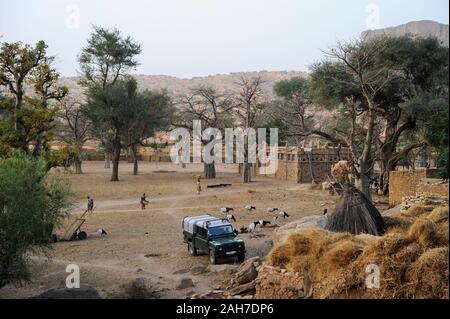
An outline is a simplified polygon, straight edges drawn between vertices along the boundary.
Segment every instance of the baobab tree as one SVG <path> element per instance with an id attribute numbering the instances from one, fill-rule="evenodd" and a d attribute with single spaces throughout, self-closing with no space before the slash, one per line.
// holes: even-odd
<path id="1" fill-rule="evenodd" d="M 265 109 L 268 105 L 267 98 L 262 87 L 263 82 L 260 77 L 250 78 L 242 77 L 237 84 L 238 88 L 238 91 L 235 96 L 234 107 L 234 112 L 241 128 L 246 132 L 249 129 L 256 129 L 258 124 Z M 243 183 L 251 183 L 251 171 L 252 163 L 249 163 L 249 143 L 248 134 L 244 134 L 244 148 L 243 179 Z"/>
<path id="2" fill-rule="evenodd" d="M 205 139 L 201 136 L 196 136 L 193 127 L 193 120 L 199 120 L 203 128 L 211 128 L 218 129 L 221 133 L 223 139 L 225 128 L 232 125 L 232 119 L 233 99 L 231 94 L 227 93 L 221 93 L 212 87 L 204 86 L 192 88 L 188 94 L 179 98 L 178 103 L 180 110 L 173 126 L 186 128 L 194 134 L 193 138 L 199 140 L 203 146 L 218 138 L 211 135 L 209 139 Z M 216 178 L 215 162 L 209 163 L 204 162 L 204 174 L 206 179 L 211 179 Z"/>

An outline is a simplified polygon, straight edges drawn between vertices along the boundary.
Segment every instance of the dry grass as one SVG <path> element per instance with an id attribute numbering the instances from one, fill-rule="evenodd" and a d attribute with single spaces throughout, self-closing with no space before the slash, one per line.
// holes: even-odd
<path id="1" fill-rule="evenodd" d="M 448 298 L 448 275 L 449 271 L 448 252 L 448 207 L 432 207 L 427 205 L 414 207 L 411 210 L 390 218 L 386 234 L 382 237 L 333 233 L 320 230 L 310 230 L 292 234 L 280 245 L 274 248 L 269 255 L 267 261 L 270 265 L 284 268 L 310 277 L 315 282 L 314 297 L 323 298 L 354 296 L 373 298 Z M 371 264 L 377 265 L 380 270 L 380 289 L 365 289 L 366 267 Z"/>

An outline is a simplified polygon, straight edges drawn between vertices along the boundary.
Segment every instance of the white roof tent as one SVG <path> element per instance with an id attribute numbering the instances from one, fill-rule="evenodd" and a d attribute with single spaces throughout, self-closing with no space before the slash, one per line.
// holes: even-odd
<path id="1" fill-rule="evenodd" d="M 194 225 L 199 226 L 197 227 L 205 228 L 222 226 L 231 225 L 228 221 L 227 219 L 218 218 L 208 214 L 206 215 L 195 216 L 189 217 L 185 217 L 183 220 L 183 230 L 189 232 L 189 233 L 193 233 L 194 227 Z"/>

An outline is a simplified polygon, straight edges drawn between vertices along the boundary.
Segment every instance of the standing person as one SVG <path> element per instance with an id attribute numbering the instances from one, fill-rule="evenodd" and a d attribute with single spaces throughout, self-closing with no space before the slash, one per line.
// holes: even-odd
<path id="1" fill-rule="evenodd" d="M 91 213 L 93 212 L 94 204 L 94 200 L 92 197 L 91 199 L 89 195 L 87 198 L 87 210 L 90 214 Z"/>
<path id="2" fill-rule="evenodd" d="M 146 206 L 148 203 L 145 192 L 144 192 L 141 197 L 140 200 L 141 209 L 144 210 L 146 209 Z"/>
<path id="3" fill-rule="evenodd" d="M 196 181 L 197 187 L 197 193 L 199 196 L 202 190 L 201 185 L 201 177 L 199 174 L 197 177 L 197 183 Z"/>

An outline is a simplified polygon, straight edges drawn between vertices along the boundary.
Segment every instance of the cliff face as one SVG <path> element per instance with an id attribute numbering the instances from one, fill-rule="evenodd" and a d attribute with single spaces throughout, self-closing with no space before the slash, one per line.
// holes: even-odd
<path id="1" fill-rule="evenodd" d="M 384 35 L 395 37 L 406 35 L 411 35 L 417 37 L 435 37 L 444 45 L 448 47 L 449 45 L 449 25 L 443 24 L 434 21 L 425 20 L 421 21 L 410 22 L 399 26 L 382 29 L 374 30 L 369 30 L 362 33 L 363 38 L 369 39 Z"/>

